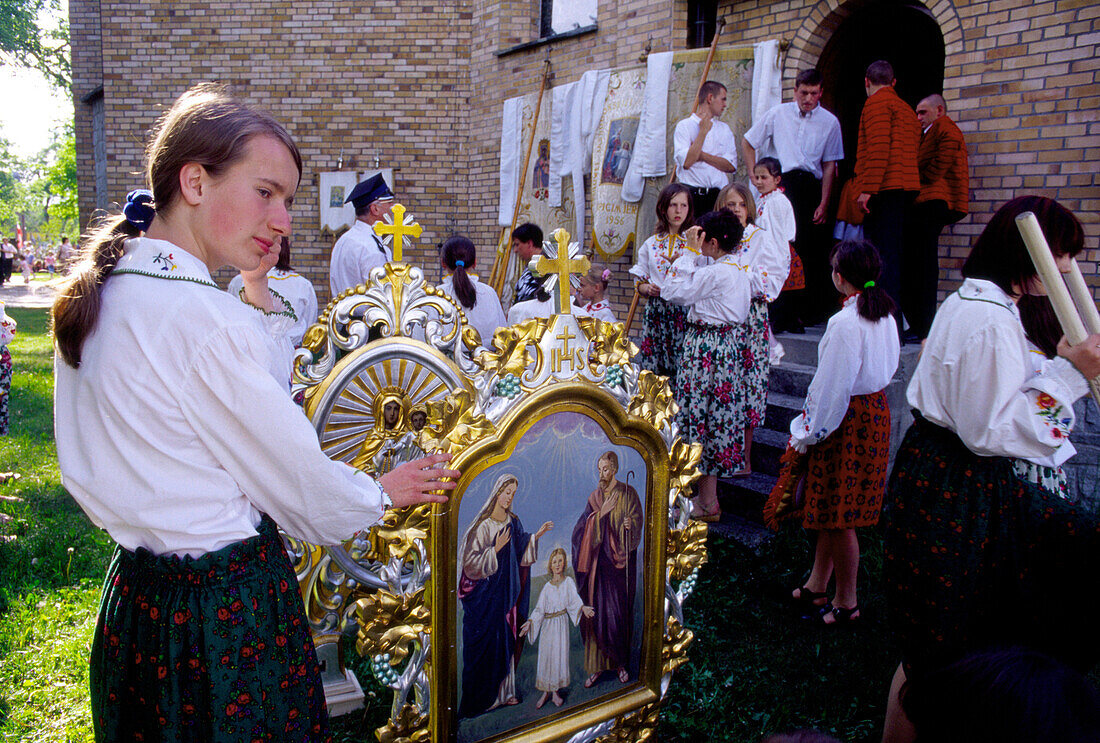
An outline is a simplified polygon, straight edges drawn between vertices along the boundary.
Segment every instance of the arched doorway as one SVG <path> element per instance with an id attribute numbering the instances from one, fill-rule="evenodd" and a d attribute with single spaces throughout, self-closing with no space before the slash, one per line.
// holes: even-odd
<path id="1" fill-rule="evenodd" d="M 893 65 L 897 81 L 896 89 L 900 97 L 914 107 L 926 95 L 943 92 L 945 53 L 944 36 L 937 21 L 923 4 L 906 0 L 853 0 L 839 8 L 836 29 L 824 46 L 817 65 L 824 77 L 823 105 L 837 115 L 841 124 L 846 155 L 842 176 L 850 174 L 855 158 L 859 119 L 866 96 L 862 77 L 867 67 L 874 60 L 885 59 Z"/>

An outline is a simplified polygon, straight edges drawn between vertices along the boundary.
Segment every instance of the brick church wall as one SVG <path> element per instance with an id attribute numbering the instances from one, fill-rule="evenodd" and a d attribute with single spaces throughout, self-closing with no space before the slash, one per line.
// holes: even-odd
<path id="1" fill-rule="evenodd" d="M 322 304 L 327 300 L 327 262 L 334 236 L 322 233 L 317 222 L 318 173 L 343 168 L 394 167 L 397 193 L 425 230 L 409 258 L 439 278 L 435 245 L 456 231 L 470 235 L 478 247 L 485 276 L 501 229 L 496 225 L 501 106 L 506 98 L 538 90 L 543 65 L 549 51 L 556 85 L 575 81 L 585 70 L 638 65 L 647 41 L 653 51 L 687 48 L 687 0 L 599 0 L 598 31 L 515 50 L 538 36 L 538 0 L 463 0 L 431 6 L 276 0 L 217 7 L 195 0 L 71 0 L 81 218 L 85 223 L 96 203 L 90 106 L 80 101 L 102 85 L 105 123 L 108 201 L 119 201 L 140 182 L 142 148 L 147 132 L 165 106 L 195 81 L 216 80 L 231 83 L 241 96 L 270 110 L 297 137 L 306 169 L 293 212 L 295 263 L 316 285 Z M 1083 0 L 1059 0 L 1032 5 L 1019 0 L 978 2 L 935 0 L 928 5 L 947 41 L 945 96 L 968 140 L 972 172 L 972 215 L 944 233 L 942 291 L 951 289 L 969 244 L 997 204 L 1024 190 L 1047 194 L 1073 208 L 1086 224 L 1089 248 L 1081 265 L 1098 294 L 1100 138 L 1097 45 L 1100 41 L 1100 7 Z M 791 41 L 783 73 L 785 97 L 798 68 L 814 63 L 829 35 L 850 8 L 833 0 L 721 1 L 718 14 L 727 21 L 723 44 L 742 45 L 773 38 Z M 627 257 L 615 264 L 612 300 L 623 319 L 630 292 Z"/>

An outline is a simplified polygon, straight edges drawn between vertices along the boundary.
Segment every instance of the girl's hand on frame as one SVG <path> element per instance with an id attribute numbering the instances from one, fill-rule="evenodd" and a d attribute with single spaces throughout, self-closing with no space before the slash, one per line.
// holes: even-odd
<path id="1" fill-rule="evenodd" d="M 449 453 L 435 454 L 405 463 L 378 479 L 379 484 L 389 495 L 395 508 L 424 503 L 444 503 L 448 501 L 447 495 L 429 492 L 439 490 L 453 490 L 456 486 L 456 481 L 461 475 L 461 471 L 435 467 L 452 459 Z"/>

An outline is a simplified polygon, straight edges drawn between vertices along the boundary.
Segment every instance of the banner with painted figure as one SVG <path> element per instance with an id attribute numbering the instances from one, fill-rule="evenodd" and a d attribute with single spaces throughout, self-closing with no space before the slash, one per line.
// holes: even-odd
<path id="1" fill-rule="evenodd" d="M 562 204 L 556 207 L 549 205 L 549 192 L 551 141 L 550 133 L 553 95 L 547 90 L 538 106 L 539 93 L 536 91 L 518 98 L 518 121 L 509 122 L 506 104 L 505 125 L 516 124 L 514 130 L 502 132 L 502 147 L 515 147 L 519 153 L 512 173 L 501 172 L 501 205 L 500 222 L 503 227 L 511 224 L 512 214 L 507 207 L 514 208 L 517 191 L 520 197 L 516 226 L 529 222 L 539 226 L 547 238 L 555 229 L 562 228 L 573 233 L 575 220 L 575 207 L 571 176 L 565 176 L 562 185 Z M 513 296 L 515 284 L 524 268 L 516 257 L 510 256 L 507 262 L 507 270 L 502 298 L 506 310 Z M 519 169 L 523 166 L 523 158 L 534 131 L 534 136 L 522 190 L 518 190 Z M 538 121 L 534 119 L 537 105 L 539 109 Z M 489 279 L 488 273 L 480 278 Z"/>
<path id="2" fill-rule="evenodd" d="M 642 110 L 646 79 L 646 70 L 638 68 L 611 72 L 607 97 L 596 133 L 593 146 L 591 188 L 593 226 L 591 232 L 592 245 L 596 253 L 605 259 L 614 258 L 628 251 L 632 254 L 635 241 L 638 204 L 624 201 L 621 197 L 622 185 L 630 164 Z"/>
<path id="3" fill-rule="evenodd" d="M 372 170 L 357 174 L 355 171 L 320 172 L 319 181 L 319 192 L 320 226 L 323 234 L 328 232 L 338 236 L 351 227 L 355 220 L 355 210 L 352 204 L 344 202 L 358 183 L 371 177 L 376 174 L 381 173 L 388 186 L 393 190 L 393 174 L 392 167 L 378 170 Z"/>
<path id="4" fill-rule="evenodd" d="M 634 249 L 653 233 L 656 224 L 655 207 L 660 192 L 671 180 L 675 165 L 673 154 L 673 133 L 677 122 L 691 114 L 708 49 L 674 52 L 668 78 L 666 137 L 666 176 L 646 178 L 642 199 L 636 203 L 625 202 L 621 196 L 623 178 L 633 153 L 637 123 L 642 113 L 647 71 L 640 69 L 613 72 L 608 98 L 596 137 L 593 156 L 592 193 L 593 224 L 592 237 L 596 251 L 605 259 L 610 260 L 633 254 Z M 727 86 L 727 108 L 721 119 L 730 126 L 738 142 L 751 125 L 753 64 L 753 47 L 717 50 L 707 77 Z M 744 180 L 748 177 L 740 161 L 733 179 Z"/>

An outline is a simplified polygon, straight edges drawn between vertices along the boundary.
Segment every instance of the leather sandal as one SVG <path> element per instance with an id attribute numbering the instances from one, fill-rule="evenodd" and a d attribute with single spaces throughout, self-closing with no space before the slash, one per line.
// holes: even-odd
<path id="1" fill-rule="evenodd" d="M 798 588 L 799 594 L 797 598 L 791 595 L 791 599 L 797 607 L 809 610 L 822 610 L 828 603 L 819 604 L 815 602 L 828 598 L 825 591 L 820 592 L 812 591 L 804 585 Z"/>
<path id="2" fill-rule="evenodd" d="M 856 616 L 860 611 L 860 607 L 857 605 L 850 608 L 835 607 L 831 603 L 827 603 L 823 609 L 821 614 L 823 623 L 827 626 L 850 626 L 859 622 L 861 616 Z M 833 622 L 825 622 L 824 619 L 828 614 L 832 614 L 833 618 Z"/>

